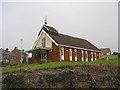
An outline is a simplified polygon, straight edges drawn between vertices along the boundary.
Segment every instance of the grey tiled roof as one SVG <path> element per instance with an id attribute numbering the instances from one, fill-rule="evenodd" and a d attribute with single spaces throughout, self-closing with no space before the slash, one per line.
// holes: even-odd
<path id="1" fill-rule="evenodd" d="M 16 49 L 19 50 L 17 51 L 21 53 L 21 50 L 20 49 Z M 26 53 L 22 51 L 22 54 L 26 54 L 27 55 Z"/>
<path id="2" fill-rule="evenodd" d="M 111 52 L 110 48 L 101 48 L 100 50 L 105 53 Z"/>
<path id="3" fill-rule="evenodd" d="M 67 35 L 59 33 L 56 29 L 55 31 L 55 28 L 45 25 L 44 25 L 41 30 L 43 29 L 48 33 L 51 38 L 52 36 L 52 39 L 56 41 L 56 43 L 63 45 L 66 45 L 80 48 L 90 49 L 100 51 L 99 49 L 88 41 L 84 39 L 79 38 Z"/>
<path id="4" fill-rule="evenodd" d="M 0 54 L 4 54 L 12 56 L 15 56 L 12 52 L 8 51 L 7 53 L 6 50 L 2 49 L 0 49 Z"/>

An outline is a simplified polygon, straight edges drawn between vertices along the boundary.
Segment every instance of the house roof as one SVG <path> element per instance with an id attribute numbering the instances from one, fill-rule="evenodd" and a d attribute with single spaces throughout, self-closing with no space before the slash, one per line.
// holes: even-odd
<path id="1" fill-rule="evenodd" d="M 46 25 L 44 25 L 41 30 L 44 29 L 48 34 L 57 44 L 71 46 L 81 48 L 90 49 L 100 51 L 99 49 L 88 41 L 84 39 L 79 38 L 67 35 L 59 33 L 56 29 L 50 26 Z"/>
<path id="2" fill-rule="evenodd" d="M 20 49 L 16 49 L 17 51 L 21 53 L 21 50 Z M 26 53 L 22 51 L 22 54 L 26 54 L 27 55 Z"/>
<path id="3" fill-rule="evenodd" d="M 12 52 L 8 51 L 7 53 L 6 50 L 2 49 L 0 49 L 0 53 L 12 56 L 15 56 Z"/>
<path id="4" fill-rule="evenodd" d="M 106 53 L 111 52 L 110 48 L 101 48 L 100 50 L 104 53 Z"/>

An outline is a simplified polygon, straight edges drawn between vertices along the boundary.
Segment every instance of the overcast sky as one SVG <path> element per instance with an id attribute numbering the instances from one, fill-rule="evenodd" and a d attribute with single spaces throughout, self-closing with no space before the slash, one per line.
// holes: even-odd
<path id="1" fill-rule="evenodd" d="M 44 23 L 45 16 L 47 16 L 47 19 L 48 25 L 52 26 L 58 30 L 61 33 L 81 38 L 86 39 L 99 48 L 110 48 L 112 52 L 117 51 L 118 51 L 118 6 L 117 2 L 62 2 L 57 2 L 59 3 L 51 2 L 43 2 L 16 2 L 18 3 L 10 2 L 2 3 L 2 46 L 0 43 L 0 47 L 5 48 L 9 48 L 9 50 L 13 50 L 14 46 L 16 46 L 21 49 L 21 44 L 20 39 L 23 39 L 23 47 L 26 51 L 27 50 L 31 49 L 35 41 L 40 30 L 40 29 Z"/>

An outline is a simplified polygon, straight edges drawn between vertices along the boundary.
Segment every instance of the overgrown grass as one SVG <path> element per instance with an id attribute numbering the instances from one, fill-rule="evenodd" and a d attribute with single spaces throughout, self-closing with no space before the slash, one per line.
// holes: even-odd
<path id="1" fill-rule="evenodd" d="M 92 62 L 52 62 L 41 64 L 24 64 L 20 66 L 15 66 L 9 67 L 11 66 L 7 67 L 3 67 L 2 69 L 2 73 L 5 73 L 19 71 L 21 69 L 25 69 L 34 70 L 32 71 L 36 70 L 45 69 L 56 68 L 68 66 L 74 66 L 89 65 L 100 65 L 98 64 L 107 65 L 118 65 L 118 59 L 111 59 L 109 60 L 96 60 Z"/>

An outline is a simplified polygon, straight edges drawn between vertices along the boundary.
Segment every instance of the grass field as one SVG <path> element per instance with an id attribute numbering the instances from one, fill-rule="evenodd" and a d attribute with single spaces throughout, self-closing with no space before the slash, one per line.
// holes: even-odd
<path id="1" fill-rule="evenodd" d="M 3 67 L 2 69 L 2 73 L 5 73 L 19 71 L 21 69 L 26 69 L 34 71 L 35 70 L 46 69 L 55 68 L 69 66 L 74 66 L 89 65 L 101 65 L 99 64 L 104 65 L 118 65 L 118 59 L 111 59 L 109 60 L 98 60 L 91 62 L 52 62 L 41 64 L 24 64 L 20 66 L 11 66 Z"/>

